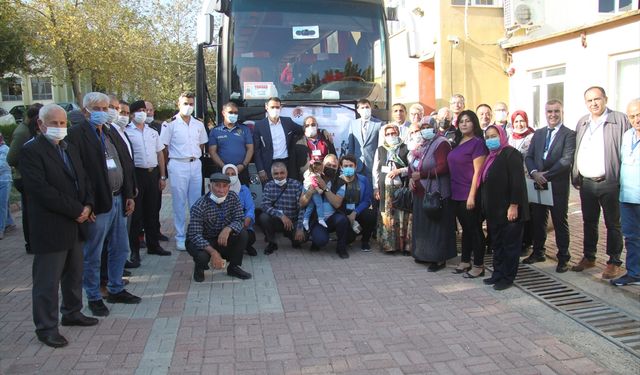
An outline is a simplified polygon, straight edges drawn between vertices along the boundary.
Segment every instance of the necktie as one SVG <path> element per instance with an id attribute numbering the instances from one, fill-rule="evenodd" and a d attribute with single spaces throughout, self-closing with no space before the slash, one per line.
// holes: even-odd
<path id="1" fill-rule="evenodd" d="M 72 170 L 70 164 L 69 166 L 69 161 L 65 154 L 64 150 L 58 145 L 56 145 L 56 148 L 59 154 L 65 165 L 65 166 L 68 170 Z"/>
<path id="2" fill-rule="evenodd" d="M 547 130 L 547 134 L 544 151 L 546 153 L 549 149 L 551 142 L 551 140 L 552 134 L 555 129 L 556 128 L 548 128 Z"/>

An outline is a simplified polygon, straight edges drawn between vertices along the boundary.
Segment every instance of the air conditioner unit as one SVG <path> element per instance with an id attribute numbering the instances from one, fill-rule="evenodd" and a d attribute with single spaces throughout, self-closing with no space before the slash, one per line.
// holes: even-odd
<path id="1" fill-rule="evenodd" d="M 519 27 L 527 28 L 533 26 L 541 26 L 544 18 L 544 0 L 503 0 L 504 18 L 504 25 L 507 30 Z"/>

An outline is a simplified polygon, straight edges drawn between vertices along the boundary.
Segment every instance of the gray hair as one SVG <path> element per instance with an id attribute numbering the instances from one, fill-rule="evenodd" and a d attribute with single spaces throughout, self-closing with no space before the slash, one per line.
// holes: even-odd
<path id="1" fill-rule="evenodd" d="M 103 102 L 110 103 L 110 99 L 106 94 L 99 92 L 89 92 L 84 96 L 83 101 L 83 107 L 86 108 L 93 104 Z"/>
<path id="2" fill-rule="evenodd" d="M 278 161 L 276 162 L 274 162 L 271 167 L 271 173 L 273 174 L 275 169 L 282 168 L 286 171 L 288 172 L 286 165 L 282 162 Z"/>
<path id="3" fill-rule="evenodd" d="M 414 103 L 416 104 L 411 105 L 409 109 L 409 113 L 410 112 L 414 109 L 418 109 L 418 111 L 424 115 L 424 107 L 419 103 Z"/>
<path id="4" fill-rule="evenodd" d="M 66 118 L 66 114 L 67 115 L 65 110 L 60 106 L 56 104 L 52 103 L 51 103 L 41 107 L 39 111 L 38 116 L 42 121 L 42 122 L 46 122 L 51 112 L 58 110 L 63 112 Z"/>

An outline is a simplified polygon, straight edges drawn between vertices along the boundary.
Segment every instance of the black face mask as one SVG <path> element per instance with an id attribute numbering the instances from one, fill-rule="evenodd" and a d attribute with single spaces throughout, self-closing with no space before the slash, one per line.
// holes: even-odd
<path id="1" fill-rule="evenodd" d="M 336 176 L 337 170 L 337 169 L 326 167 L 323 170 L 323 174 L 329 178 L 332 179 Z"/>

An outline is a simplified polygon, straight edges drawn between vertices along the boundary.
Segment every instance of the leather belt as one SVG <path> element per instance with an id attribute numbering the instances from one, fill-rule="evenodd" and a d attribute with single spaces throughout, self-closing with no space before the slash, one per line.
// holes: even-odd
<path id="1" fill-rule="evenodd" d="M 182 162 L 193 162 L 198 159 L 194 157 L 190 157 L 192 158 L 170 158 L 170 160 L 174 160 Z"/>
<path id="2" fill-rule="evenodd" d="M 156 170 L 157 167 L 145 168 L 136 167 L 136 171 L 137 170 L 148 172 L 150 173 Z"/>
<path id="3" fill-rule="evenodd" d="M 585 179 L 595 182 L 601 182 L 605 181 L 605 177 L 597 177 L 593 178 L 589 177 L 582 177 Z"/>

